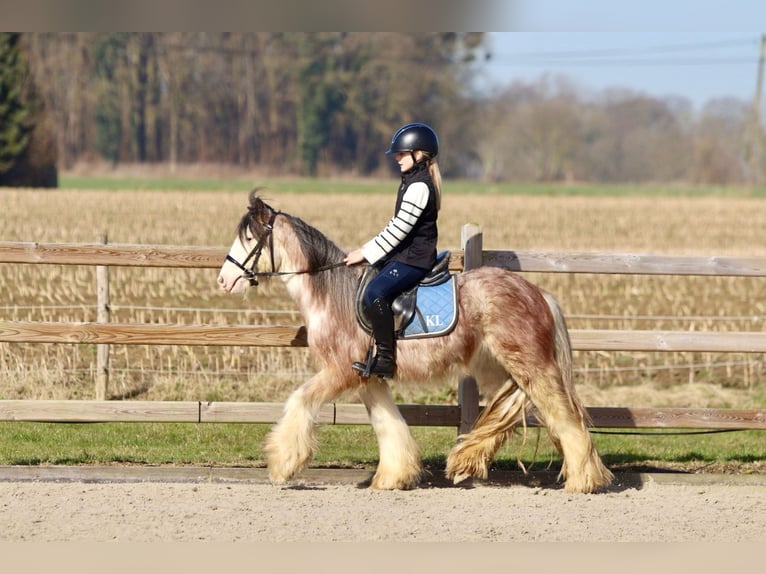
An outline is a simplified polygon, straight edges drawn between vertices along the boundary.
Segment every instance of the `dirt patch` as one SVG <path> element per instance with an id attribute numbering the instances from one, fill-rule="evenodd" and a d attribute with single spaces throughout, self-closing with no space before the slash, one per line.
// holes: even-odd
<path id="1" fill-rule="evenodd" d="M 366 470 L 322 471 L 345 473 L 346 481 L 322 480 L 309 473 L 294 484 L 280 488 L 267 483 L 260 469 L 248 469 L 254 480 L 212 481 L 212 474 L 203 474 L 190 481 L 155 481 L 149 482 L 89 481 L 86 474 L 65 482 L 30 480 L 0 482 L 0 530 L 3 541 L 120 541 L 124 542 L 191 541 L 304 542 L 449 542 L 472 541 L 501 542 L 627 541 L 644 542 L 766 542 L 766 482 L 756 475 L 749 480 L 719 480 L 713 475 L 674 472 L 652 475 L 617 473 L 617 482 L 605 493 L 590 495 L 568 495 L 546 475 L 513 481 L 519 474 L 496 475 L 495 480 L 458 487 L 437 480 L 410 491 L 379 492 L 364 488 L 358 479 Z"/>

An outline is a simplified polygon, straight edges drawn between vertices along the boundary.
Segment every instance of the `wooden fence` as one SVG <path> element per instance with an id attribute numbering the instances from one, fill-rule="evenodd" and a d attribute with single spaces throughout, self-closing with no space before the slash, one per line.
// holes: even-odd
<path id="1" fill-rule="evenodd" d="M 105 401 L 108 371 L 108 344 L 266 346 L 306 346 L 305 328 L 296 326 L 171 325 L 108 323 L 108 267 L 118 266 L 186 268 L 219 268 L 226 254 L 225 248 L 154 245 L 106 244 L 105 240 L 96 244 L 69 244 L 0 242 L 0 263 L 76 265 L 97 265 L 98 322 L 44 322 L 0 320 L 0 342 L 49 343 L 89 343 L 99 345 L 95 401 L 0 401 L 0 420 L 78 422 L 275 422 L 281 414 L 282 404 L 181 401 Z M 614 274 L 734 276 L 766 276 L 766 257 L 739 258 L 696 256 L 667 256 L 597 253 L 566 253 L 483 250 L 481 232 L 476 226 L 466 225 L 462 231 L 462 252 L 453 252 L 451 267 L 455 272 L 483 265 L 500 266 L 523 272 L 548 272 Z M 572 329 L 570 335 L 574 350 L 631 351 L 678 351 L 766 353 L 766 332 L 714 332 Z M 587 407 L 596 427 L 621 428 L 661 428 L 766 429 L 766 409 L 727 409 Z M 454 426 L 463 431 L 471 425 L 480 410 L 475 382 L 469 379 L 459 382 L 459 405 L 399 405 L 408 424 L 431 426 Z M 334 424 L 367 424 L 367 413 L 362 405 L 326 405 L 321 412 L 320 422 Z M 538 424 L 533 416 L 527 423 Z"/>

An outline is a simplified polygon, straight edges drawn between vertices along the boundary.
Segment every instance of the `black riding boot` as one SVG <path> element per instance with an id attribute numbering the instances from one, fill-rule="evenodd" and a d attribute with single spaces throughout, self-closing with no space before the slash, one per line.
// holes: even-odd
<path id="1" fill-rule="evenodd" d="M 393 314 L 389 303 L 383 297 L 374 300 L 369 310 L 369 316 L 376 345 L 376 356 L 372 358 L 368 370 L 368 364 L 361 362 L 354 362 L 352 367 L 360 372 L 374 374 L 384 378 L 392 378 L 396 368 L 396 344 L 394 332 L 394 323 Z"/>

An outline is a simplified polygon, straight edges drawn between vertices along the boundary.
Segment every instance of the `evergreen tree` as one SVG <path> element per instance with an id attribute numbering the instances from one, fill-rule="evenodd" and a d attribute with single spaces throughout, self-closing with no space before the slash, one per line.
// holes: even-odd
<path id="1" fill-rule="evenodd" d="M 30 111 L 24 104 L 22 100 L 22 93 L 26 72 L 25 66 L 20 54 L 19 41 L 20 33 L 0 33 L 0 174 L 8 172 L 14 165 L 17 159 L 24 151 L 28 145 L 31 128 L 28 122 Z"/>
<path id="2" fill-rule="evenodd" d="M 337 85 L 337 73 L 339 64 L 335 55 L 342 39 L 342 34 L 316 34 L 310 33 L 302 39 L 301 46 L 306 63 L 299 73 L 301 104 L 298 119 L 298 124 L 300 139 L 300 151 L 304 174 L 312 177 L 316 176 L 321 153 L 328 143 L 334 117 L 342 107 L 344 98 Z"/>
<path id="3" fill-rule="evenodd" d="M 120 107 L 121 71 L 125 69 L 127 60 L 127 45 L 130 35 L 126 33 L 104 33 L 98 35 L 93 50 L 93 85 L 95 96 L 95 147 L 104 158 L 116 165 L 120 160 L 121 141 L 123 136 L 122 111 Z"/>

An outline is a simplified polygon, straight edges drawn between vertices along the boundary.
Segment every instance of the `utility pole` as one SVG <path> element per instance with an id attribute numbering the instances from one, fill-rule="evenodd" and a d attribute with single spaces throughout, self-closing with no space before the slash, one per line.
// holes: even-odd
<path id="1" fill-rule="evenodd" d="M 746 150 L 746 158 L 748 162 L 750 181 L 756 184 L 761 184 L 763 180 L 763 153 L 764 147 L 763 128 L 761 121 L 762 94 L 764 75 L 764 62 L 766 59 L 766 34 L 761 34 L 760 51 L 757 76 L 756 89 L 753 103 L 752 120 L 750 127 L 750 133 L 749 144 Z"/>

